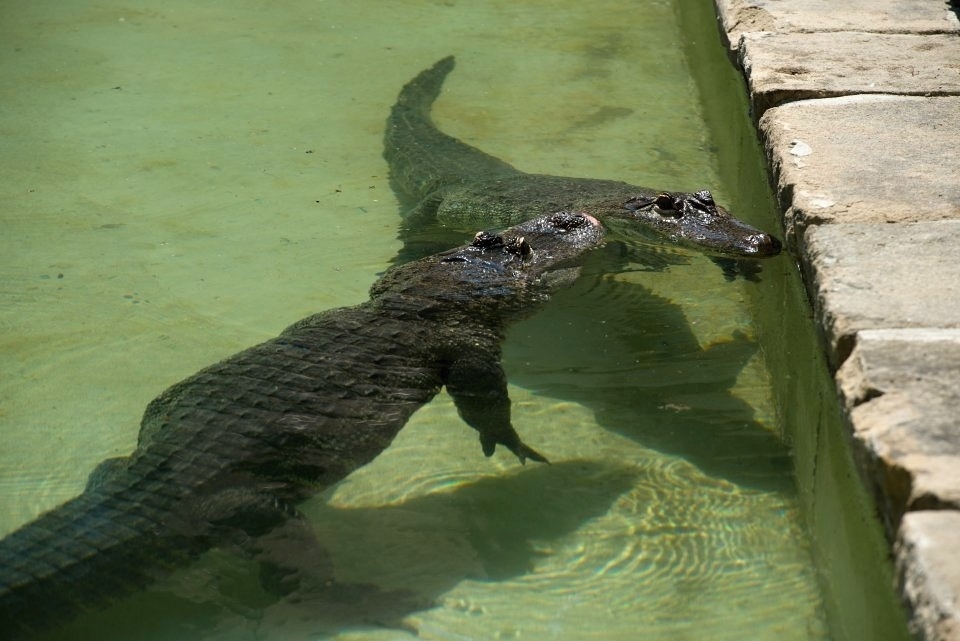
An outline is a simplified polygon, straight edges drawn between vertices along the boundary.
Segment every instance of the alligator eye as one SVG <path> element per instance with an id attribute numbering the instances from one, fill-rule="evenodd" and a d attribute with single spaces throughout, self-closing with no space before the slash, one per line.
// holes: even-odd
<path id="1" fill-rule="evenodd" d="M 654 203 L 659 209 L 664 210 L 672 210 L 674 207 L 674 200 L 668 193 L 662 193 L 658 195 L 654 201 Z"/>
<path id="2" fill-rule="evenodd" d="M 488 231 L 479 231 L 475 236 L 471 244 L 471 246 L 479 248 L 488 248 L 501 246 L 504 244 L 502 236 Z"/>
<path id="3" fill-rule="evenodd" d="M 677 208 L 678 200 L 668 193 L 660 193 L 654 201 L 660 215 L 669 218 L 681 218 L 684 210 Z"/>
<path id="4" fill-rule="evenodd" d="M 524 237 L 515 237 L 508 242 L 506 246 L 507 251 L 523 258 L 528 256 L 533 252 L 531 247 Z"/>
<path id="5" fill-rule="evenodd" d="M 710 191 L 708 190 L 702 190 L 695 193 L 694 195 L 696 199 L 709 206 L 714 206 L 715 204 L 714 200 Z"/>

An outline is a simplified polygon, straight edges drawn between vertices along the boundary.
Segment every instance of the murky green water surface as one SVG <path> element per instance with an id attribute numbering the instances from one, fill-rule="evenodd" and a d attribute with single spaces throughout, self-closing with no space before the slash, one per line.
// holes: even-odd
<path id="1" fill-rule="evenodd" d="M 3 200 L 0 246 L 0 532 L 5 533 L 78 493 L 97 462 L 133 449 L 142 408 L 165 387 L 322 309 L 358 303 L 400 245 L 395 239 L 399 218 L 380 148 L 385 117 L 402 83 L 447 53 L 459 59 L 433 114 L 442 128 L 527 171 L 617 179 L 664 189 L 712 188 L 719 202 L 730 199 L 720 182 L 670 2 L 358 2 L 293 0 L 285 3 L 105 2 L 30 3 L 0 8 Z M 523 467 L 505 453 L 486 459 L 445 395 L 418 413 L 386 453 L 304 508 L 333 557 L 338 579 L 412 590 L 438 607 L 398 612 L 423 639 L 499 639 L 816 640 L 829 638 L 788 457 L 774 421 L 769 380 L 744 300 L 751 283 L 728 282 L 709 260 L 690 254 L 681 266 L 586 277 L 533 318 L 513 328 L 505 349 L 517 429 L 555 464 Z M 219 550 L 152 589 L 78 623 L 63 634 L 106 639 L 401 639 L 416 635 L 334 615 L 322 604 L 272 601 L 259 592 L 247 563 Z"/>

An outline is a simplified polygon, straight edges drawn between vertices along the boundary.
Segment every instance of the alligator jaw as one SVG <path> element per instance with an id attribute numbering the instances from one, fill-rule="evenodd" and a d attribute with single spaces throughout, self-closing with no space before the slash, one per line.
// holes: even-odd
<path id="1" fill-rule="evenodd" d="M 709 255 L 728 258 L 763 258 L 775 256 L 781 252 L 782 244 L 778 239 L 737 219 L 725 209 L 715 203 L 709 191 L 703 190 L 695 193 L 675 192 L 660 192 L 655 195 L 645 195 L 633 197 L 624 203 L 622 212 L 613 216 L 635 222 L 679 244 L 693 247 Z"/>
<path id="2" fill-rule="evenodd" d="M 701 229 L 695 226 L 691 229 L 687 227 L 682 228 L 678 235 L 671 235 L 679 244 L 692 245 L 707 255 L 726 258 L 751 258 L 755 259 L 772 257 L 781 253 L 782 245 L 777 238 L 754 228 L 734 218 L 724 221 L 719 230 L 712 228 Z"/>

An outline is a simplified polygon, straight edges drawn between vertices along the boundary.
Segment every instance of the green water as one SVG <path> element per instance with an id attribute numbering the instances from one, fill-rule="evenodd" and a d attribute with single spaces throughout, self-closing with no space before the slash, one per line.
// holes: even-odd
<path id="1" fill-rule="evenodd" d="M 744 187 L 723 168 L 724 151 L 689 66 L 691 42 L 670 2 L 293 1 L 282 3 L 38 2 L 0 8 L 0 99 L 2 103 L 0 278 L 0 534 L 81 492 L 89 471 L 104 458 L 130 452 L 144 406 L 165 387 L 317 310 L 358 303 L 397 250 L 398 213 L 380 151 L 384 120 L 401 84 L 444 55 L 459 57 L 433 115 L 442 128 L 527 171 L 618 179 L 662 189 L 712 189 L 718 201 L 745 206 L 755 224 L 773 228 L 766 186 Z M 247 563 L 221 550 L 151 589 L 65 629 L 63 639 L 406 639 L 486 639 L 822 640 L 859 638 L 847 629 L 845 595 L 857 591 L 856 571 L 878 563 L 874 549 L 840 578 L 824 562 L 820 495 L 796 450 L 807 443 L 778 403 L 777 349 L 758 347 L 772 314 L 757 301 L 784 296 L 798 315 L 796 278 L 787 257 L 766 262 L 763 283 L 728 282 L 709 260 L 693 254 L 663 270 L 587 276 L 533 318 L 513 328 L 504 350 L 517 429 L 555 464 L 521 467 L 506 454 L 487 460 L 444 394 L 418 413 L 383 456 L 304 508 L 330 552 L 339 579 L 414 591 L 437 607 L 403 612 L 408 631 L 340 620 L 318 604 L 270 600 L 257 589 Z"/>

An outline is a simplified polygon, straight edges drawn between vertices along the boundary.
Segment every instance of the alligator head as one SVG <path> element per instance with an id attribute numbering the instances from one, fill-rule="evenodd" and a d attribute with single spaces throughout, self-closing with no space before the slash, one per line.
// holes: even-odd
<path id="1" fill-rule="evenodd" d="M 371 289 L 371 296 L 394 308 L 407 306 L 412 299 L 419 301 L 415 307 L 420 314 L 451 314 L 451 310 L 478 318 L 491 314 L 499 318 L 510 318 L 518 311 L 522 312 L 558 287 L 568 284 L 579 274 L 578 262 L 583 253 L 603 243 L 604 229 L 595 217 L 582 213 L 557 212 L 524 222 L 499 232 L 480 231 L 476 234 L 471 244 L 391 268 Z"/>
<path id="2" fill-rule="evenodd" d="M 680 244 L 691 246 L 712 255 L 727 258 L 763 258 L 777 255 L 781 249 L 781 242 L 774 237 L 735 218 L 725 209 L 716 204 L 709 190 L 703 190 L 695 193 L 666 192 L 632 197 L 623 204 L 621 214 L 613 214 L 612 218 L 619 218 L 640 223 L 640 227 L 652 230 L 658 234 Z"/>
<path id="3" fill-rule="evenodd" d="M 441 254 L 440 264 L 459 263 L 464 265 L 457 276 L 462 283 L 470 283 L 483 289 L 491 287 L 502 290 L 507 282 L 538 282 L 552 289 L 556 280 L 565 281 L 571 268 L 582 254 L 602 242 L 604 231 L 599 221 L 588 214 L 563 211 L 527 221 L 498 233 L 486 231 L 478 232 L 470 245 Z M 491 296 L 491 291 L 485 291 L 485 296 Z"/>

